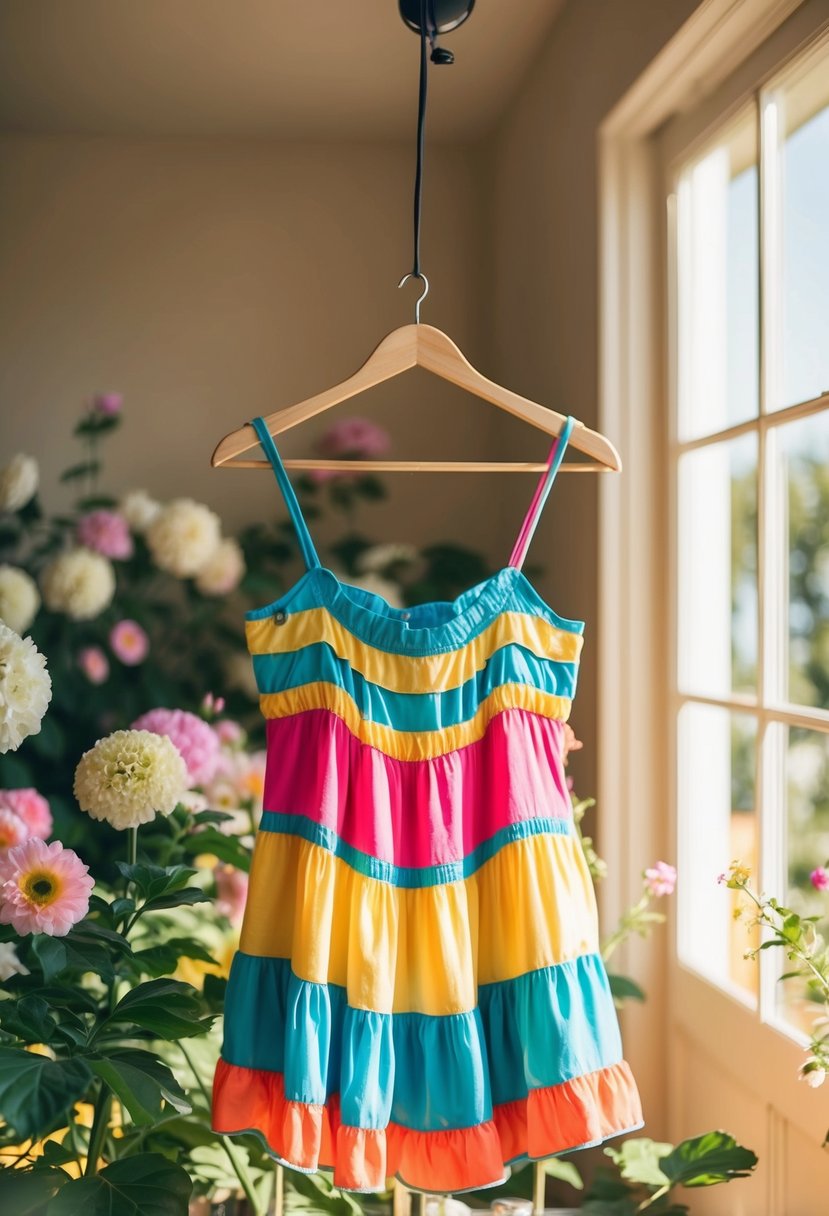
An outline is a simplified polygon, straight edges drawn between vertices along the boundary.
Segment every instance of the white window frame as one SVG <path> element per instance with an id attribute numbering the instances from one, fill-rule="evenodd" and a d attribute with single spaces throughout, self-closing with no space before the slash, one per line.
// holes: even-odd
<path id="1" fill-rule="evenodd" d="M 666 258 L 668 236 L 660 154 L 654 133 L 675 113 L 694 108 L 696 125 L 710 98 L 712 124 L 726 117 L 714 95 L 727 80 L 735 111 L 757 90 L 756 68 L 746 71 L 747 60 L 767 41 L 773 66 L 813 38 L 829 14 L 829 3 L 811 0 L 705 0 L 603 123 L 599 136 L 600 227 L 600 426 L 617 442 L 626 466 L 622 477 L 602 479 L 600 506 L 600 612 L 599 802 L 603 851 L 616 861 L 601 893 L 604 916 L 610 923 L 640 891 L 642 858 L 675 857 L 676 831 L 674 810 L 675 728 L 669 673 L 675 670 L 673 576 L 668 557 L 676 521 L 669 467 L 672 441 L 669 384 Z M 624 1024 L 626 1047 L 643 1090 L 650 1134 L 669 1134 L 673 1120 L 664 1078 L 671 1078 L 671 1035 L 681 1033 L 687 1011 L 717 1029 L 714 1053 L 727 1069 L 740 1060 L 751 1061 L 759 1103 L 773 1093 L 782 1116 L 814 1136 L 813 1111 L 805 1110 L 795 1073 L 802 1056 L 798 1046 L 676 961 L 673 924 L 670 936 L 654 943 L 631 942 L 622 959 L 649 991 L 649 1002 Z"/>

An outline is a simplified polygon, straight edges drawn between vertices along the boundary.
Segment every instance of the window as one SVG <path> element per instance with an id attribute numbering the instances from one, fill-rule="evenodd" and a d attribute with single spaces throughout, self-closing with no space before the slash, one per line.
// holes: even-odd
<path id="1" fill-rule="evenodd" d="M 798 911 L 820 913 L 825 904 L 810 887 L 809 872 L 829 859 L 829 44 L 824 40 L 780 74 L 678 167 L 673 178 L 674 420 L 676 659 L 672 693 L 676 712 L 679 884 L 678 952 L 681 962 L 757 1012 L 761 1018 L 795 1033 L 808 1022 L 808 994 L 794 983 L 776 984 L 782 962 L 777 951 L 761 952 L 759 966 L 743 957 L 758 942 L 734 916 L 734 895 L 715 881 L 735 857 L 750 865 L 765 891 L 785 896 Z"/>

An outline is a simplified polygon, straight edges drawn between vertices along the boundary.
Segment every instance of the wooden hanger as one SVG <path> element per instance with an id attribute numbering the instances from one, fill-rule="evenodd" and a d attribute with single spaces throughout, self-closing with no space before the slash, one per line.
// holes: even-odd
<path id="1" fill-rule="evenodd" d="M 489 402 L 551 435 L 558 435 L 565 421 L 565 416 L 526 399 L 486 378 L 470 364 L 455 343 L 440 329 L 420 322 L 393 329 L 380 343 L 359 370 L 344 381 L 312 397 L 266 416 L 265 421 L 272 436 L 279 435 L 320 413 L 416 366 L 421 367 Z M 546 465 L 542 462 L 433 461 L 322 459 L 285 459 L 288 469 L 342 469 L 350 471 L 544 472 Z M 622 471 L 619 454 L 607 438 L 576 421 L 569 445 L 591 457 L 593 461 L 561 465 L 562 472 Z M 211 457 L 213 467 L 248 468 L 271 468 L 267 460 L 237 459 L 260 443 L 252 427 L 248 423 L 222 438 Z"/>

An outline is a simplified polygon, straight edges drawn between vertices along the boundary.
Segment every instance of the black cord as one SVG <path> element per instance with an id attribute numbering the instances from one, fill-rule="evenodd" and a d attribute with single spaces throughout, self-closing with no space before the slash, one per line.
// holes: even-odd
<path id="1" fill-rule="evenodd" d="M 427 0 L 420 0 L 420 69 L 417 129 L 417 152 L 414 191 L 414 205 L 413 266 L 411 274 L 415 277 L 421 278 L 420 261 L 420 247 L 424 146 L 428 67 L 427 60 Z"/>

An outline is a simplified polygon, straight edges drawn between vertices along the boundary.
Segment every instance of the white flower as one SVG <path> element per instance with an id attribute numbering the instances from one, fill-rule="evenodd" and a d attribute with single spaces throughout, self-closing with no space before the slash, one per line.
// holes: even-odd
<path id="1" fill-rule="evenodd" d="M 77 621 L 93 619 L 108 607 L 113 597 L 116 585 L 114 570 L 109 559 L 84 547 L 78 547 L 56 557 L 41 574 L 41 584 L 44 602 L 50 610 L 63 613 Z"/>
<path id="2" fill-rule="evenodd" d="M 10 565 L 0 565 L 0 620 L 20 635 L 25 634 L 30 627 L 40 606 L 40 597 L 36 584 L 26 571 Z"/>
<path id="3" fill-rule="evenodd" d="M 147 530 L 147 541 L 154 561 L 159 568 L 181 578 L 195 576 L 212 556 L 221 541 L 220 522 L 216 514 L 203 505 L 188 499 L 177 499 L 162 508 Z"/>
<path id="4" fill-rule="evenodd" d="M 378 596 L 386 601 L 391 607 L 402 608 L 403 604 L 399 586 L 377 574 L 367 573 L 359 579 L 349 575 L 346 580 L 347 584 L 359 587 Z"/>
<path id="5" fill-rule="evenodd" d="M 361 572 L 368 573 L 380 573 L 393 564 L 411 564 L 418 558 L 418 551 L 415 546 L 403 543 L 385 543 L 372 546 L 364 551 L 357 560 L 357 565 Z"/>
<path id="6" fill-rule="evenodd" d="M 105 820 L 118 830 L 134 827 L 152 820 L 157 812 L 168 816 L 185 794 L 188 782 L 186 766 L 180 753 L 168 737 L 144 730 L 119 730 L 99 741 L 82 756 L 75 773 L 74 792 L 80 807 L 94 819 Z"/>
<path id="7" fill-rule="evenodd" d="M 245 572 L 245 562 L 241 548 L 236 540 L 227 537 L 220 543 L 199 571 L 196 578 L 196 587 L 205 596 L 221 596 L 229 594 L 237 587 Z"/>
<path id="8" fill-rule="evenodd" d="M 23 508 L 36 494 L 39 483 L 39 471 L 37 461 L 33 458 L 20 453 L 13 457 L 9 464 L 0 469 L 0 510 L 15 512 Z"/>
<path id="9" fill-rule="evenodd" d="M 812 1088 L 818 1088 L 823 1085 L 826 1078 L 826 1071 L 818 1059 L 811 1055 L 800 1068 L 799 1073 L 799 1078 L 804 1081 Z"/>
<path id="10" fill-rule="evenodd" d="M 144 490 L 135 490 L 126 494 L 121 501 L 118 508 L 120 512 L 126 519 L 131 530 L 136 533 L 144 533 L 162 510 L 161 504 L 151 497 Z"/>
<path id="11" fill-rule="evenodd" d="M 28 975 L 31 973 L 18 958 L 15 946 L 12 942 L 0 943 L 0 982 L 5 982 L 15 974 Z"/>
<path id="12" fill-rule="evenodd" d="M 39 732 L 41 723 L 51 698 L 51 682 L 43 655 L 39 652 L 30 638 L 21 638 L 5 624 L 0 623 L 0 753 L 17 749 L 26 737 Z"/>

